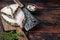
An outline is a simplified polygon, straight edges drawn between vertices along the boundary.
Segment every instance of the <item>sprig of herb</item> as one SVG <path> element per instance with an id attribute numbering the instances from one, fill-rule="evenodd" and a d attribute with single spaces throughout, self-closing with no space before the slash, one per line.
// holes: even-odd
<path id="1" fill-rule="evenodd" d="M 18 40 L 18 37 L 22 35 L 24 34 L 21 32 L 15 32 L 17 33 L 12 32 L 6 33 L 8 32 L 0 32 L 0 39 L 3 40 Z"/>

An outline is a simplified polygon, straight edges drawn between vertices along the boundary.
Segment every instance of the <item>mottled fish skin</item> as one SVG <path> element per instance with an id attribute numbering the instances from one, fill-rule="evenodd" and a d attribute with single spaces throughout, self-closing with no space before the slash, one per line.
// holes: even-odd
<path id="1" fill-rule="evenodd" d="M 27 19 L 25 24 L 24 25 L 25 30 L 28 31 L 32 29 L 32 28 L 38 24 L 39 24 L 39 21 L 29 12 L 26 8 L 22 8 L 23 12 L 24 11 L 26 18 Z"/>

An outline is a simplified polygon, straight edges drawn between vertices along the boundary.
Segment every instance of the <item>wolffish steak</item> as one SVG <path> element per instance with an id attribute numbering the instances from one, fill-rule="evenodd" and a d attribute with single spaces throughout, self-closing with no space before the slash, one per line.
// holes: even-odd
<path id="1" fill-rule="evenodd" d="M 23 8 L 22 9 L 18 7 L 18 4 L 13 4 L 8 6 L 7 6 L 1 9 L 3 19 L 7 21 L 7 23 L 9 23 L 11 25 L 16 26 L 20 26 L 22 29 L 24 27 L 26 31 L 28 31 L 38 24 L 38 20 L 27 10 L 29 9 Z"/>
<path id="2" fill-rule="evenodd" d="M 2 16 L 7 22 L 10 23 L 10 25 L 13 25 L 13 26 L 20 26 L 22 28 L 23 27 L 23 23 L 22 22 L 25 21 L 25 15 L 24 15 L 24 12 L 20 8 L 19 9 L 17 4 L 13 4 L 9 6 L 4 7 L 3 9 L 1 9 L 1 12 L 2 12 Z M 16 11 L 16 12 L 15 12 Z M 12 16 L 13 16 L 13 17 Z M 15 17 L 14 16 L 15 16 Z M 14 17 L 14 18 L 13 17 Z"/>

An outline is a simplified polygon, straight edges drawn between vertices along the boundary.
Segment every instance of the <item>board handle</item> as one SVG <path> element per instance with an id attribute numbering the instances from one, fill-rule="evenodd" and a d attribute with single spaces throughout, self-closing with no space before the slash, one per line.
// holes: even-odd
<path id="1" fill-rule="evenodd" d="M 12 0 L 17 4 L 18 4 L 21 9 L 24 5 L 18 0 Z"/>

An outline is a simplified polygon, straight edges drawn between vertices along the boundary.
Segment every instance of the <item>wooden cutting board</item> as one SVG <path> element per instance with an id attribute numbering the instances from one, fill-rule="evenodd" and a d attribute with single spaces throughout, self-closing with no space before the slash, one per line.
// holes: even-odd
<path id="1" fill-rule="evenodd" d="M 20 27 L 15 27 L 10 25 L 1 17 L 3 25 L 3 27 L 5 31 L 9 31 L 16 30 L 18 32 L 22 32 L 23 33 L 23 37 L 21 36 L 20 35 L 18 40 L 28 40 L 28 39 L 25 34 Z"/>

